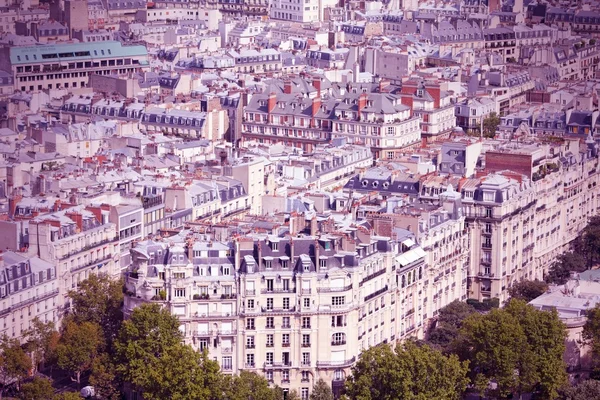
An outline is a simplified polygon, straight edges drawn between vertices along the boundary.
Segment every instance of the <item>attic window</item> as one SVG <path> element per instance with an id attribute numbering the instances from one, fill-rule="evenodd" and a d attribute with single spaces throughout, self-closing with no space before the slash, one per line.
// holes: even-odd
<path id="1" fill-rule="evenodd" d="M 362 181 L 362 186 L 365 187 L 368 185 L 368 181 L 367 180 L 363 180 L 365 181 Z"/>
<path id="2" fill-rule="evenodd" d="M 382 185 L 384 189 L 387 189 L 389 185 L 389 184 L 388 182 L 384 182 Z"/>
<path id="3" fill-rule="evenodd" d="M 375 189 L 378 185 L 378 182 L 377 181 L 373 181 L 375 182 L 372 182 L 372 185 Z"/>

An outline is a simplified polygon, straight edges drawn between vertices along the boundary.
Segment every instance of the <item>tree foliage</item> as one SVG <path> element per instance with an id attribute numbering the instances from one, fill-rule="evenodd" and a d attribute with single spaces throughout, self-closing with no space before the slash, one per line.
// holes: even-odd
<path id="1" fill-rule="evenodd" d="M 116 370 L 124 379 L 142 392 L 146 400 L 171 399 L 210 399 L 220 394 L 221 380 L 218 363 L 208 359 L 207 355 L 196 352 L 190 347 L 181 343 L 183 338 L 179 328 L 179 320 L 157 304 L 146 304 L 134 310 L 129 320 L 125 321 L 115 342 Z"/>
<path id="2" fill-rule="evenodd" d="M 556 398 L 558 389 L 566 382 L 566 367 L 562 358 L 565 347 L 564 342 L 566 335 L 565 328 L 555 312 L 539 311 L 519 300 L 511 300 L 505 309 L 495 309 L 487 314 L 473 314 L 464 321 L 457 343 L 457 348 L 462 358 L 471 361 L 470 377 L 481 393 L 487 392 L 488 396 L 500 398 L 535 391 L 549 399 Z M 492 382 L 497 386 L 492 389 Z"/>
<path id="3" fill-rule="evenodd" d="M 591 348 L 592 352 L 593 361 L 596 367 L 600 364 L 600 305 L 596 305 L 594 308 L 587 311 L 587 317 L 586 322 L 583 329 L 582 335 L 584 339 Z"/>
<path id="4" fill-rule="evenodd" d="M 492 112 L 484 119 L 483 124 L 483 136 L 487 138 L 491 138 L 495 137 L 497 129 L 501 122 L 500 117 L 494 112 Z"/>
<path id="5" fill-rule="evenodd" d="M 545 282 L 537 280 L 523 280 L 518 282 L 517 282 L 510 287 L 508 291 L 511 298 L 525 301 L 527 303 L 538 297 L 546 292 L 548 288 L 548 284 Z"/>
<path id="6" fill-rule="evenodd" d="M 319 379 L 314 385 L 310 396 L 310 400 L 333 400 L 334 396 L 331 387 L 323 379 Z"/>
<path id="7" fill-rule="evenodd" d="M 69 319 L 64 326 L 59 343 L 57 347 L 57 363 L 60 368 L 69 372 L 73 375 L 72 380 L 80 384 L 82 373 L 90 370 L 95 359 L 99 354 L 103 345 L 103 341 L 102 330 L 98 324 L 91 322 L 85 322 L 78 324 Z"/>
<path id="8" fill-rule="evenodd" d="M 584 230 L 582 235 L 584 251 L 585 251 L 585 257 L 587 261 L 587 266 L 590 268 L 600 262 L 600 216 L 593 216 Z"/>
<path id="9" fill-rule="evenodd" d="M 471 305 L 464 302 L 455 301 L 442 308 L 439 312 L 437 321 L 435 325 L 428 333 L 427 343 L 440 348 L 445 351 L 449 350 L 450 346 L 456 338 L 463 321 L 470 315 L 476 312 L 475 308 Z"/>
<path id="10" fill-rule="evenodd" d="M 467 377 L 468 367 L 468 362 L 460 362 L 455 355 L 446 356 L 427 345 L 419 345 L 409 341 L 393 349 L 387 345 L 379 345 L 362 352 L 358 361 L 352 369 L 352 373 L 346 382 L 345 395 L 352 400 L 372 400 L 379 399 L 383 400 L 460 399 L 469 381 Z"/>
<path id="11" fill-rule="evenodd" d="M 64 392 L 54 397 L 53 400 L 80 400 L 84 399 L 79 395 L 81 394 L 74 392 Z"/>
<path id="12" fill-rule="evenodd" d="M 16 383 L 18 388 L 21 382 L 27 377 L 32 367 L 31 360 L 21 346 L 19 341 L 4 335 L 0 340 L 0 383 L 3 383 L 0 392 L 0 399 L 7 387 L 7 384 Z"/>
<path id="13" fill-rule="evenodd" d="M 96 358 L 92 363 L 91 374 L 89 378 L 89 382 L 94 388 L 96 396 L 105 400 L 118 400 L 121 398 L 119 389 L 122 383 L 115 371 L 115 367 L 109 354 L 103 353 Z"/>
<path id="14" fill-rule="evenodd" d="M 46 378 L 38 378 L 36 377 L 30 382 L 23 384 L 21 390 L 19 394 L 19 398 L 23 400 L 47 400 L 52 398 L 54 393 L 54 389 L 50 380 Z"/>
<path id="15" fill-rule="evenodd" d="M 600 400 L 600 381 L 591 379 L 590 380 L 586 380 L 576 385 L 571 387 L 567 387 L 563 392 L 563 400 Z"/>
<path id="16" fill-rule="evenodd" d="M 107 345 L 111 345 L 119 330 L 123 319 L 122 309 L 123 299 L 123 282 L 120 280 L 114 280 L 105 274 L 91 274 L 88 278 L 80 283 L 77 291 L 70 291 L 68 296 L 72 299 L 73 307 L 72 317 L 76 323 L 91 322 L 98 324 L 102 329 Z"/>
<path id="17" fill-rule="evenodd" d="M 27 340 L 26 345 L 26 350 L 33 356 L 34 368 L 49 361 L 53 362 L 56 355 L 56 349 L 60 336 L 55 327 L 53 322 L 43 322 L 36 317 L 32 321 L 32 327 L 24 333 Z"/>
<path id="18" fill-rule="evenodd" d="M 566 252 L 558 256 L 556 260 L 551 266 L 545 278 L 546 282 L 562 285 L 566 283 L 569 279 L 571 272 L 584 272 L 587 268 L 587 262 L 585 256 L 578 252 L 569 251 L 571 252 Z"/>
<path id="19" fill-rule="evenodd" d="M 274 389 L 269 387 L 269 383 L 264 377 L 260 376 L 253 372 L 247 371 L 241 371 L 239 375 L 234 376 L 230 378 L 225 378 L 227 381 L 224 388 L 224 393 L 222 398 L 228 400 L 280 400 L 282 397 L 277 388 Z"/>

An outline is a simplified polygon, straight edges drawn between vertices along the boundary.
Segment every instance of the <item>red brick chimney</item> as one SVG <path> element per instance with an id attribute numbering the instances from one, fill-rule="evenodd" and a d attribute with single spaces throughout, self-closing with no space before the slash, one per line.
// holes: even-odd
<path id="1" fill-rule="evenodd" d="M 271 93 L 269 96 L 268 101 L 268 112 L 270 113 L 274 110 L 276 106 L 277 98 L 275 93 Z"/>
<path id="2" fill-rule="evenodd" d="M 56 212 L 61 210 L 62 209 L 61 204 L 61 200 L 59 199 L 57 199 L 54 204 L 53 211 Z"/>
<path id="3" fill-rule="evenodd" d="M 382 93 L 387 92 L 387 89 L 390 84 L 390 81 L 386 79 L 380 79 L 379 84 L 379 92 Z"/>
<path id="4" fill-rule="evenodd" d="M 312 79 L 312 85 L 317 91 L 319 97 L 321 94 L 321 78 L 317 76 L 314 76 Z"/>
<path id="5" fill-rule="evenodd" d="M 102 208 L 100 207 L 89 206 L 85 208 L 94 214 L 98 222 L 102 223 L 103 220 L 102 215 Z"/>
<path id="6" fill-rule="evenodd" d="M 291 94 L 292 92 L 292 82 L 288 80 L 287 79 L 284 83 L 284 93 L 287 94 Z"/>
<path id="7" fill-rule="evenodd" d="M 319 97 L 317 97 L 313 99 L 312 104 L 312 111 L 311 115 L 314 117 L 316 116 L 321 106 L 321 98 Z"/>
<path id="8" fill-rule="evenodd" d="M 358 100 L 358 115 L 360 119 L 360 117 L 361 111 L 366 107 L 367 103 L 368 95 L 365 93 L 361 93 Z"/>
<path id="9" fill-rule="evenodd" d="M 440 85 L 435 83 L 425 84 L 426 91 L 431 95 L 434 100 L 434 107 L 439 109 L 440 105 L 441 91 Z"/>
<path id="10" fill-rule="evenodd" d="M 71 212 L 67 212 L 65 215 L 69 218 L 73 220 L 76 224 L 79 229 L 80 233 L 83 229 L 83 216 L 79 213 Z"/>

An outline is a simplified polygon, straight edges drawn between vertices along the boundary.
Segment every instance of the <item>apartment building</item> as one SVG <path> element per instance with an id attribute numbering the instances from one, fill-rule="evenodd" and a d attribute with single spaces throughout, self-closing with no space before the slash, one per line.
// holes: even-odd
<path id="1" fill-rule="evenodd" d="M 99 207 L 85 206 L 76 206 L 64 210 L 38 216 L 29 221 L 29 236 L 28 249 L 29 255 L 36 256 L 56 266 L 56 274 L 59 278 L 58 286 L 59 292 L 58 307 L 61 312 L 70 306 L 66 292 L 77 287 L 79 282 L 87 278 L 90 273 L 105 273 L 111 276 L 118 276 L 120 272 L 119 263 L 119 241 L 115 224 L 109 222 L 109 212 Z"/>
<path id="2" fill-rule="evenodd" d="M 456 124 L 465 131 L 471 133 L 476 132 L 480 132 L 483 121 L 492 113 L 497 111 L 497 104 L 495 100 L 489 97 L 473 97 L 458 101 L 455 106 Z"/>
<path id="3" fill-rule="evenodd" d="M 411 114 L 411 108 L 402 104 L 400 96 L 388 93 L 358 93 L 354 90 L 345 95 L 342 101 L 335 106 L 335 119 L 332 124 L 332 137 L 345 137 L 349 144 L 361 145 L 370 147 L 375 159 L 393 159 L 401 155 L 411 147 L 419 143 L 421 139 L 421 118 Z"/>
<path id="4" fill-rule="evenodd" d="M 308 99 L 299 95 L 284 93 L 278 94 L 273 93 L 269 94 L 259 94 L 253 95 L 244 111 L 244 120 L 242 124 L 242 141 L 256 140 L 260 143 L 272 144 L 284 141 L 291 146 L 300 148 L 307 152 L 311 152 L 316 145 L 329 142 L 331 135 L 331 118 L 335 100 L 323 100 L 319 97 Z"/>
<path id="5" fill-rule="evenodd" d="M 57 271 L 54 265 L 37 257 L 28 257 L 24 254 L 8 251 L 1 254 L 0 261 L 0 335 L 6 335 L 10 338 L 24 340 L 24 333 L 31 328 L 31 323 L 34 318 L 38 318 L 43 322 L 58 322 L 56 307 L 59 303 L 59 293 Z"/>
<path id="6" fill-rule="evenodd" d="M 533 265 L 533 258 L 535 223 L 536 197 L 535 190 L 528 179 L 495 174 L 491 174 L 482 178 L 465 180 L 460 187 L 465 220 L 469 230 L 471 255 L 467 289 L 468 297 L 480 300 L 497 297 L 501 303 L 508 298 L 507 289 L 514 283 L 522 279 L 532 279 L 540 273 L 534 269 L 541 267 Z"/>
<path id="7" fill-rule="evenodd" d="M 403 237 L 401 243 L 388 238 L 371 235 L 366 229 L 351 229 L 346 234 L 298 237 L 282 237 L 271 235 L 236 237 L 229 243 L 213 242 L 196 233 L 184 232 L 166 241 L 162 240 L 140 242 L 132 251 L 132 265 L 127 277 L 126 314 L 139 304 L 150 301 L 161 301 L 179 318 L 187 341 L 197 348 L 208 350 L 210 355 L 218 360 L 224 372 L 255 371 L 287 391 L 296 389 L 306 399 L 314 383 L 321 377 L 330 383 L 338 394 L 343 386 L 343 381 L 362 350 L 374 345 L 422 333 L 423 321 L 418 312 L 423 304 L 423 250 Z"/>
<path id="8" fill-rule="evenodd" d="M 456 119 L 454 111 L 454 103 L 452 98 L 447 91 L 442 90 L 442 83 L 438 82 L 427 82 L 410 80 L 402 84 L 401 97 L 402 104 L 406 105 L 411 108 L 412 116 L 420 118 L 421 137 L 431 141 L 439 140 L 447 137 L 454 128 L 456 124 Z"/>
<path id="9" fill-rule="evenodd" d="M 484 30 L 483 34 L 485 42 L 485 48 L 500 55 L 505 63 L 517 60 L 519 56 L 517 52 L 516 39 L 516 34 L 514 30 L 506 27 L 499 27 L 497 28 L 489 28 Z"/>
<path id="10" fill-rule="evenodd" d="M 75 43 L 3 48 L 0 60 L 0 68 L 13 73 L 16 90 L 25 91 L 59 88 L 78 88 L 87 86 L 90 75 L 95 74 L 108 75 L 114 73 L 123 74 L 140 70 L 148 65 L 147 51 L 145 46 L 123 46 L 120 42 L 107 42 Z"/>

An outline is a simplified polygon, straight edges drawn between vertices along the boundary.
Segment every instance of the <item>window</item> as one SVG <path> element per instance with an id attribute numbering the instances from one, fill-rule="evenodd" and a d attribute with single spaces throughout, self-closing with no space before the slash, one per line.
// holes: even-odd
<path id="1" fill-rule="evenodd" d="M 306 329 L 310 329 L 311 325 L 310 321 L 310 317 L 302 317 L 302 328 Z"/>
<path id="2" fill-rule="evenodd" d="M 289 286 L 290 280 L 288 279 L 283 279 L 282 283 L 284 292 L 285 291 L 289 291 L 290 289 L 290 284 Z"/>
<path id="3" fill-rule="evenodd" d="M 345 304 L 345 296 L 335 296 L 333 297 L 332 298 L 332 305 L 335 306 L 340 306 Z"/>
<path id="4" fill-rule="evenodd" d="M 301 388 L 301 400 L 309 400 L 309 388 L 308 388 L 304 387 L 306 388 Z"/>
<path id="5" fill-rule="evenodd" d="M 247 301 L 247 305 L 248 309 L 254 309 L 255 303 L 254 304 L 254 299 L 248 299 Z"/>
<path id="6" fill-rule="evenodd" d="M 283 334 L 282 337 L 282 344 L 284 347 L 288 347 L 290 344 L 290 335 L 288 334 Z"/>
<path id="7" fill-rule="evenodd" d="M 266 337 L 266 346 L 269 347 L 273 347 L 274 343 L 274 335 L 272 334 L 267 334 Z"/>
<path id="8" fill-rule="evenodd" d="M 232 357 L 230 356 L 223 356 L 222 359 L 221 366 L 223 370 L 232 370 Z"/>
<path id="9" fill-rule="evenodd" d="M 273 298 L 267 298 L 267 304 L 266 309 L 269 310 L 273 310 L 273 306 L 274 302 Z"/>
<path id="10" fill-rule="evenodd" d="M 304 298 L 303 301 L 303 306 L 306 308 L 310 308 L 310 298 Z"/>
<path id="11" fill-rule="evenodd" d="M 273 290 L 274 285 L 273 283 L 273 279 L 267 279 L 267 290 L 268 292 L 272 292 Z"/>
<path id="12" fill-rule="evenodd" d="M 274 328 L 274 317 L 267 317 L 266 322 L 266 328 L 270 328 L 270 329 Z"/>
<path id="13" fill-rule="evenodd" d="M 340 332 L 336 333 L 335 332 L 333 336 L 332 337 L 332 345 L 342 345 L 346 343 L 345 338 L 345 334 Z"/>
<path id="14" fill-rule="evenodd" d="M 273 365 L 273 361 L 274 357 L 272 352 L 267 352 L 266 355 L 265 360 L 266 358 L 266 365 Z"/>
<path id="15" fill-rule="evenodd" d="M 288 267 L 288 261 L 286 260 L 282 260 L 281 263 L 281 265 L 283 269 L 287 269 Z"/>
<path id="16" fill-rule="evenodd" d="M 246 321 L 246 329 L 253 330 L 255 329 L 255 319 L 253 318 L 247 318 Z"/>
<path id="17" fill-rule="evenodd" d="M 287 382 L 289 382 L 289 370 L 283 370 L 282 373 L 282 381 Z"/>
<path id="18" fill-rule="evenodd" d="M 229 266 L 224 266 L 223 269 L 223 275 L 226 276 L 227 276 L 231 275 L 230 268 Z"/>
<path id="19" fill-rule="evenodd" d="M 303 352 L 302 355 L 302 365 L 305 366 L 310 366 L 310 353 L 307 352 Z"/>
<path id="20" fill-rule="evenodd" d="M 271 370 L 269 370 L 265 372 L 265 376 L 268 382 L 273 382 L 273 371 Z"/>
<path id="21" fill-rule="evenodd" d="M 208 347 L 208 339 L 200 339 L 199 342 L 199 347 L 200 351 L 202 351 Z"/>
<path id="22" fill-rule="evenodd" d="M 310 372 L 308 371 L 302 371 L 301 376 L 303 377 L 301 378 L 303 382 L 308 382 L 310 378 Z"/>
<path id="23" fill-rule="evenodd" d="M 290 322 L 290 317 L 283 317 L 283 321 L 282 326 L 284 328 L 289 328 L 291 327 Z"/>
<path id="24" fill-rule="evenodd" d="M 246 357 L 246 366 L 249 367 L 255 367 L 254 354 L 247 354 Z"/>
<path id="25" fill-rule="evenodd" d="M 272 264 L 271 260 L 265 260 L 265 267 L 266 269 L 270 269 L 272 268 Z"/>
<path id="26" fill-rule="evenodd" d="M 303 334 L 302 337 L 302 346 L 305 347 L 309 347 L 310 345 L 310 335 L 308 334 Z"/>
<path id="27" fill-rule="evenodd" d="M 179 298 L 184 298 L 185 296 L 185 289 L 180 288 L 176 288 L 175 290 L 174 288 L 174 297 Z"/>
<path id="28" fill-rule="evenodd" d="M 246 347 L 250 349 L 255 347 L 255 343 L 254 336 L 248 336 L 246 339 Z"/>
<path id="29" fill-rule="evenodd" d="M 185 279 L 185 273 L 183 272 L 175 272 L 177 273 L 173 273 L 173 279 Z"/>
<path id="30" fill-rule="evenodd" d="M 319 262 L 319 266 L 322 270 L 323 269 L 327 268 L 327 260 L 325 259 L 320 259 Z"/>
<path id="31" fill-rule="evenodd" d="M 283 298 L 283 309 L 285 310 L 289 310 L 290 306 L 290 299 L 286 297 L 287 298 Z"/>
<path id="32" fill-rule="evenodd" d="M 278 251 L 278 242 L 272 242 L 272 249 L 274 252 Z"/>

